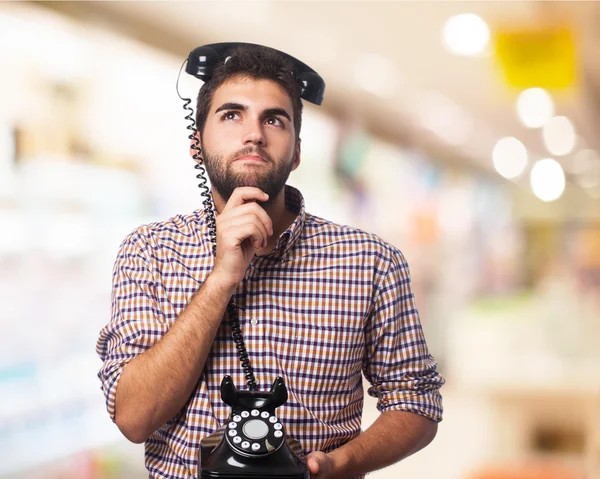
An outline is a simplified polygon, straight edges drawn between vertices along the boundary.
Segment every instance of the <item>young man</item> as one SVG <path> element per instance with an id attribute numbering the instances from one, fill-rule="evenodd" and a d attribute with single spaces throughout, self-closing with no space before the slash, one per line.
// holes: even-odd
<path id="1" fill-rule="evenodd" d="M 302 444 L 311 476 L 318 479 L 356 477 L 398 461 L 423 448 L 434 438 L 442 412 L 440 388 L 443 382 L 427 349 L 412 292 L 408 266 L 400 251 L 374 235 L 350 227 L 339 225 L 307 213 L 300 192 L 284 183 L 301 161 L 300 133 L 302 105 L 289 61 L 271 49 L 245 45 L 220 64 L 199 93 L 196 118 L 202 155 L 210 179 L 216 212 L 217 250 L 214 258 L 206 213 L 202 209 L 161 222 L 139 227 L 124 239 L 114 267 L 112 320 L 101 332 L 96 349 L 104 363 L 99 373 L 111 418 L 130 441 L 146 444 L 146 465 L 152 478 L 197 478 L 199 441 L 219 428 L 226 420 L 230 408 L 221 401 L 220 384 L 224 375 L 230 375 L 241 390 L 245 382 L 225 310 L 233 297 L 259 390 L 267 392 L 276 376 L 283 376 L 290 398 L 277 412 L 289 435 Z M 378 398 L 379 418 L 364 432 L 360 431 L 363 399 L 361 371 L 372 385 L 368 393 Z"/>

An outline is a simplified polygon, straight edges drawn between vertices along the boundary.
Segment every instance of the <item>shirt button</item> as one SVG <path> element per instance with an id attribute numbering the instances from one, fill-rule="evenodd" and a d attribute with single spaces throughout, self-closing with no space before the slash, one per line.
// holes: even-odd
<path id="1" fill-rule="evenodd" d="M 252 325 L 256 325 L 258 322 L 258 321 L 256 318 L 252 318 L 250 322 L 251 322 Z"/>

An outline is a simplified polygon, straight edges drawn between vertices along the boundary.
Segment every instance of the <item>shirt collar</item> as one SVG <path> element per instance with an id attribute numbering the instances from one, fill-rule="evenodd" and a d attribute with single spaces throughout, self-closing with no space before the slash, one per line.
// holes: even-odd
<path id="1" fill-rule="evenodd" d="M 273 257 L 280 260 L 284 258 L 295 245 L 304 228 L 306 216 L 304 199 L 299 190 L 286 184 L 284 188 L 285 208 L 297 214 L 296 217 L 287 229 L 280 236 L 274 248 L 269 254 L 263 257 L 268 258 Z"/>

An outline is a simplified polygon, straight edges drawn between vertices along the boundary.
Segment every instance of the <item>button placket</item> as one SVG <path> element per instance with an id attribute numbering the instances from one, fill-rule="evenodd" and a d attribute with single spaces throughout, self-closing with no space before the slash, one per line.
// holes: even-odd
<path id="1" fill-rule="evenodd" d="M 261 316 L 261 312 L 254 309 L 253 292 L 258 287 L 257 280 L 259 272 L 257 268 L 253 267 L 251 272 L 245 281 L 245 287 L 244 291 L 245 295 L 246 314 L 245 323 L 246 327 L 245 336 L 247 347 L 252 365 L 254 369 L 257 381 L 262 380 L 262 375 L 260 371 L 264 369 L 264 365 L 261 361 L 261 354 L 264 350 L 265 346 L 263 343 L 264 333 L 263 329 L 264 325 Z"/>

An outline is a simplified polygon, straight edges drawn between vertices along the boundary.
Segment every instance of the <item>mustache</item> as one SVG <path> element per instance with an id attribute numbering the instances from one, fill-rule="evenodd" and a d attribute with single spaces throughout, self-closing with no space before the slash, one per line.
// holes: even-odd
<path id="1" fill-rule="evenodd" d="M 248 146 L 250 147 L 245 147 L 235 153 L 231 157 L 231 161 L 242 156 L 255 155 L 259 156 L 264 160 L 272 163 L 273 161 L 269 154 L 265 151 L 259 148 Z"/>

